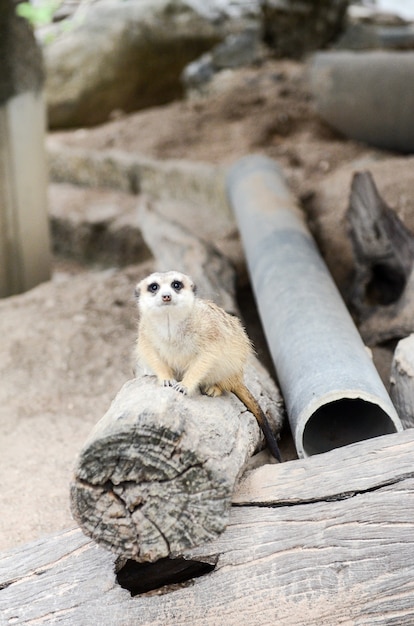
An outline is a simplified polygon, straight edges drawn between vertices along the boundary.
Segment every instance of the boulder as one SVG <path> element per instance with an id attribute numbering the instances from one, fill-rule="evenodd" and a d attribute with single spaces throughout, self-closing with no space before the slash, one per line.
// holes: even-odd
<path id="1" fill-rule="evenodd" d="M 192 94 L 203 93 L 205 87 L 212 79 L 216 73 L 224 69 L 232 69 L 259 62 L 263 55 L 262 50 L 260 29 L 257 25 L 247 29 L 242 32 L 228 35 L 223 42 L 216 45 L 211 51 L 204 54 L 199 58 L 189 64 L 184 70 L 182 76 L 182 80 L 187 90 L 187 95 L 191 96 Z"/>
<path id="2" fill-rule="evenodd" d="M 151 254 L 142 238 L 137 209 L 137 196 L 109 189 L 84 188 L 64 183 L 49 185 L 49 209 L 53 251 L 58 256 L 74 260 L 80 263 L 90 263 L 99 267 L 124 266 L 149 260 Z"/>
<path id="3" fill-rule="evenodd" d="M 221 26 L 214 25 L 208 18 L 199 13 L 183 0 L 125 0 L 125 2 L 101 2 L 91 5 L 80 22 L 73 20 L 69 29 L 58 36 L 48 45 L 43 46 L 47 76 L 46 87 L 49 118 L 50 128 L 96 125 L 105 122 L 113 111 L 120 110 L 128 112 L 157 104 L 162 104 L 180 96 L 183 91 L 179 76 L 186 65 L 223 38 Z"/>
<path id="4" fill-rule="evenodd" d="M 264 0 L 262 5 L 263 17 L 263 33 L 264 39 L 277 57 L 302 58 L 306 53 L 322 48 L 334 40 L 344 28 L 348 4 L 348 0 L 314 0 L 305 2 L 301 0 Z"/>

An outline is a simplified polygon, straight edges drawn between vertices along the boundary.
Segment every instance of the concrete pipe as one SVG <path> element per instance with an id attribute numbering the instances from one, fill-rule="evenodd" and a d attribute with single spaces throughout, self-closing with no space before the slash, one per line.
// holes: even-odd
<path id="1" fill-rule="evenodd" d="M 347 136 L 380 148 L 408 153 L 414 152 L 414 88 L 414 52 L 389 52 L 383 51 L 361 52 L 344 52 L 323 52 L 315 54 L 309 64 L 310 85 L 319 115 L 332 126 Z"/>
<path id="2" fill-rule="evenodd" d="M 363 342 L 306 225 L 305 220 L 285 182 L 281 170 L 273 160 L 259 156 L 248 156 L 235 164 L 229 173 L 227 181 L 228 195 L 239 225 L 253 287 L 266 337 L 283 394 L 298 455 L 304 457 L 320 453 L 358 441 L 402 430 L 401 422 Z"/>

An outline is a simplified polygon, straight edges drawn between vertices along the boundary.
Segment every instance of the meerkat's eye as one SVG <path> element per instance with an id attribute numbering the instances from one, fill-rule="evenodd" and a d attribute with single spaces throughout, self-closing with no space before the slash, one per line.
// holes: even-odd
<path id="1" fill-rule="evenodd" d="M 154 282 L 154 283 L 149 284 L 147 290 L 152 293 L 156 293 L 158 291 L 159 287 L 158 283 Z"/>
<path id="2" fill-rule="evenodd" d="M 182 282 L 178 280 L 176 280 L 171 283 L 171 287 L 176 291 L 180 291 L 184 286 Z"/>

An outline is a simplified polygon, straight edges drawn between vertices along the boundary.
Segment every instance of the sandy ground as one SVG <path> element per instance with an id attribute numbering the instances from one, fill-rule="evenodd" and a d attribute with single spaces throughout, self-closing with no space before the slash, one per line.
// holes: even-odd
<path id="1" fill-rule="evenodd" d="M 73 524 L 69 509 L 69 483 L 75 458 L 93 425 L 104 413 L 120 387 L 131 375 L 131 355 L 135 337 L 136 313 L 132 295 L 134 283 L 151 269 L 151 264 L 96 271 L 55 260 L 53 280 L 27 293 L 0 302 L 0 484 L 0 549 L 4 550 Z M 144 154 L 159 159 L 186 159 L 226 165 L 248 152 L 261 152 L 279 160 L 294 190 L 307 205 L 319 187 L 342 167 L 364 159 L 383 159 L 390 156 L 339 136 L 317 118 L 307 87 L 304 65 L 283 61 L 234 72 L 223 72 L 206 98 L 179 102 L 126 116 L 117 114 L 113 120 L 98 128 L 55 133 L 55 138 L 67 145 L 101 149 L 111 148 Z M 391 199 L 398 200 L 391 192 Z"/>

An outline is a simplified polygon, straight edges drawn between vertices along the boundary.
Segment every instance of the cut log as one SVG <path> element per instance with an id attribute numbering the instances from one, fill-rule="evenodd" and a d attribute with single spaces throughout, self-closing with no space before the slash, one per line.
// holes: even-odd
<path id="1" fill-rule="evenodd" d="M 405 428 L 414 428 L 414 333 L 398 342 L 393 358 L 391 367 L 390 388 L 390 394 L 402 422 Z"/>
<path id="2" fill-rule="evenodd" d="M 137 378 L 126 383 L 117 396 L 107 413 L 97 425 L 80 453 L 71 490 L 72 512 L 85 533 L 120 556 L 138 561 L 155 561 L 212 539 L 222 533 L 227 524 L 232 494 L 237 479 L 254 451 L 263 445 L 263 439 L 255 419 L 232 394 L 216 398 L 202 396 L 186 397 L 171 388 L 160 387 L 154 378 L 139 374 Z M 176 224 L 168 222 L 154 211 L 147 210 L 142 221 L 144 238 L 155 254 L 159 269 L 178 269 L 190 274 L 199 283 L 203 294 L 214 299 L 231 312 L 237 309 L 233 296 L 234 275 L 228 262 L 211 247 L 196 239 Z M 246 383 L 259 402 L 275 432 L 281 429 L 283 410 L 278 389 L 256 359 L 251 359 L 246 372 Z"/>
<path id="3" fill-rule="evenodd" d="M 154 573 L 149 569 L 129 571 L 129 581 L 117 574 L 125 589 L 118 584 L 112 555 L 73 529 L 0 555 L 0 623 L 32 626 L 41 623 L 63 624 L 108 624 L 120 626 L 179 624 L 185 626 L 203 626 L 214 624 L 261 626 L 272 624 L 295 626 L 346 624 L 361 626 L 380 624 L 411 626 L 414 622 L 414 523 L 413 519 L 414 475 L 411 460 L 414 454 L 414 430 L 409 430 L 290 463 L 272 466 L 272 485 L 266 485 L 267 496 L 250 494 L 247 504 L 232 508 L 227 530 L 212 542 L 177 555 L 202 565 L 211 564 L 210 572 L 195 579 L 189 569 L 190 582 L 164 586 L 155 593 L 131 596 L 128 590 Z M 174 577 L 159 580 L 161 584 L 178 582 Z M 326 486 L 320 476 L 330 476 Z M 287 486 L 284 481 L 291 473 L 292 479 Z M 286 490 L 291 494 L 286 503 Z"/>
<path id="4" fill-rule="evenodd" d="M 347 217 L 355 260 L 355 274 L 353 286 L 349 298 L 349 302 L 360 321 L 360 330 L 364 339 L 371 344 L 404 336 L 414 328 L 413 317 L 414 294 L 413 287 L 414 235 L 380 196 L 370 172 L 359 172 L 354 175 L 352 183 Z"/>
<path id="5" fill-rule="evenodd" d="M 75 518 L 86 534 L 119 555 L 139 561 L 154 561 L 184 549 L 210 540 L 222 532 L 227 524 L 232 492 L 238 475 L 259 444 L 261 436 L 254 417 L 244 411 L 239 402 L 232 398 L 184 397 L 171 388 L 161 388 L 153 377 L 141 377 L 127 382 L 116 397 L 108 412 L 99 422 L 81 452 L 72 486 L 72 510 Z"/>

